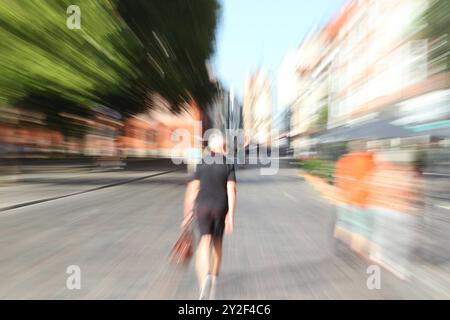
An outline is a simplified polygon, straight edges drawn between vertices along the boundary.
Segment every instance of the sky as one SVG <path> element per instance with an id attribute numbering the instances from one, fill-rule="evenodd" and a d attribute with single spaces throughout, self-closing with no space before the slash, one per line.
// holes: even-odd
<path id="1" fill-rule="evenodd" d="M 241 100 L 246 77 L 250 72 L 260 68 L 268 72 L 275 92 L 277 69 L 288 50 L 298 47 L 302 40 L 315 25 L 323 25 L 332 18 L 348 0 L 220 0 L 222 7 L 222 14 L 217 36 L 216 53 L 213 61 L 216 75 L 227 88 L 233 87 L 237 95 Z"/>

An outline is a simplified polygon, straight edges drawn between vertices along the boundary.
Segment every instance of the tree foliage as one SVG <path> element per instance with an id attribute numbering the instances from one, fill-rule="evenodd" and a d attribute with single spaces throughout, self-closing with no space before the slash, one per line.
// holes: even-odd
<path id="1" fill-rule="evenodd" d="M 166 98 L 176 107 L 180 105 L 179 103 L 193 98 L 204 109 L 217 92 L 216 85 L 210 81 L 206 63 L 214 51 L 216 25 L 220 8 L 217 1 L 207 0 L 188 1 L 184 0 L 158 1 L 136 0 L 132 1 L 120 0 L 118 4 L 118 11 L 144 46 L 145 50 L 146 60 L 144 64 L 144 82 L 149 84 L 155 91 L 161 94 Z M 168 87 L 166 83 L 172 84 Z"/>
<path id="2" fill-rule="evenodd" d="M 430 0 L 427 8 L 419 20 L 424 26 L 422 36 L 431 40 L 439 40 L 440 45 L 431 52 L 430 59 L 439 59 L 444 64 L 446 70 L 450 70 L 450 1 L 446 0 Z"/>
<path id="3" fill-rule="evenodd" d="M 216 27 L 219 11 L 217 0 L 176 1 L 140 0 L 127 1 L 121 0 L 37 0 L 19 1 L 0 0 L 0 105 L 25 104 L 54 114 L 56 109 L 62 111 L 69 105 L 88 109 L 97 104 L 103 104 L 125 114 L 133 114 L 146 110 L 146 94 L 155 91 L 172 103 L 173 111 L 179 111 L 183 101 L 193 98 L 202 106 L 210 101 L 215 92 L 215 86 L 209 79 L 205 63 L 213 53 Z M 69 29 L 66 24 L 68 16 L 66 11 L 69 5 L 78 5 L 81 10 L 81 29 Z"/>

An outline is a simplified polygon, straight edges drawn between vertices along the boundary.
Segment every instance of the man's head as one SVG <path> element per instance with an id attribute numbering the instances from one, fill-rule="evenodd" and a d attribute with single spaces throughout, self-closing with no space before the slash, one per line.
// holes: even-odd
<path id="1" fill-rule="evenodd" d="M 225 153 L 225 141 L 222 134 L 218 132 L 214 132 L 216 133 L 211 134 L 208 140 L 208 146 L 211 152 L 218 153 Z"/>

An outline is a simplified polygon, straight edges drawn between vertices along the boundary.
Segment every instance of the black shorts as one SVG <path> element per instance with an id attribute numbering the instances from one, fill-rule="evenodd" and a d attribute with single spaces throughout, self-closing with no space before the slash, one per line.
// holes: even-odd
<path id="1" fill-rule="evenodd" d="M 212 237 L 219 238 L 223 237 L 224 230 L 225 224 L 225 218 L 227 210 L 220 208 L 208 208 L 210 207 L 200 205 L 196 210 L 196 218 L 198 227 L 201 235 L 211 235 Z"/>

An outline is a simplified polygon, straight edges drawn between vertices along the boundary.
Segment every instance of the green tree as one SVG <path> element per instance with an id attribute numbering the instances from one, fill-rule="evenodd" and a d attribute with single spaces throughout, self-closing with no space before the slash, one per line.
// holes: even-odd
<path id="1" fill-rule="evenodd" d="M 215 94 L 215 85 L 209 79 L 205 63 L 213 52 L 216 26 L 219 9 L 217 0 L 173 1 L 69 0 L 0 0 L 0 97 L 0 105 L 26 104 L 30 108 L 36 107 L 50 115 L 54 115 L 72 105 L 71 112 L 84 114 L 76 108 L 89 109 L 98 104 L 104 104 L 124 114 L 133 114 L 146 110 L 146 93 L 157 92 L 172 103 L 173 111 L 179 111 L 183 102 L 193 97 L 203 108 Z M 81 10 L 81 29 L 69 29 L 66 24 L 68 15 L 66 11 L 69 5 L 78 5 Z"/>
<path id="2" fill-rule="evenodd" d="M 37 1 L 15 1 L 1 0 L 0 5 L 0 68 L 2 76 L 0 80 L 0 98 L 4 104 L 14 102 L 36 92 L 47 92 L 51 95 L 55 94 L 86 106 L 98 100 L 101 93 L 113 91 L 119 88 L 126 88 L 129 81 L 138 77 L 139 73 L 133 52 L 138 46 L 138 42 L 131 32 L 126 32 L 127 26 L 115 13 L 113 4 L 109 1 L 75 1 L 82 9 L 82 28 L 78 30 L 69 30 L 66 25 L 66 9 L 72 2 L 67 0 Z"/>
<path id="3" fill-rule="evenodd" d="M 316 133 L 326 129 L 327 128 L 328 118 L 328 107 L 329 106 L 325 105 L 321 107 L 320 107 L 319 111 L 318 111 L 316 119 L 309 125 L 308 131 L 311 133 Z"/>
<path id="4" fill-rule="evenodd" d="M 210 81 L 206 63 L 214 52 L 216 28 L 220 7 L 216 0 L 198 0 L 192 1 L 182 0 L 160 1 L 136 0 L 132 1 L 120 0 L 118 4 L 118 11 L 144 46 L 146 60 L 143 64 L 144 76 L 142 82 L 147 84 L 154 91 L 159 93 L 172 103 L 175 111 L 179 111 L 182 102 L 193 98 L 200 106 L 204 110 L 218 92 L 218 88 L 216 84 Z"/>
<path id="5" fill-rule="evenodd" d="M 420 36 L 432 40 L 440 40 L 440 45 L 433 50 L 430 55 L 430 59 L 438 59 L 444 66 L 447 71 L 450 69 L 450 2 L 447 0 L 430 0 L 427 8 L 419 19 L 419 23 L 424 26 Z"/>

